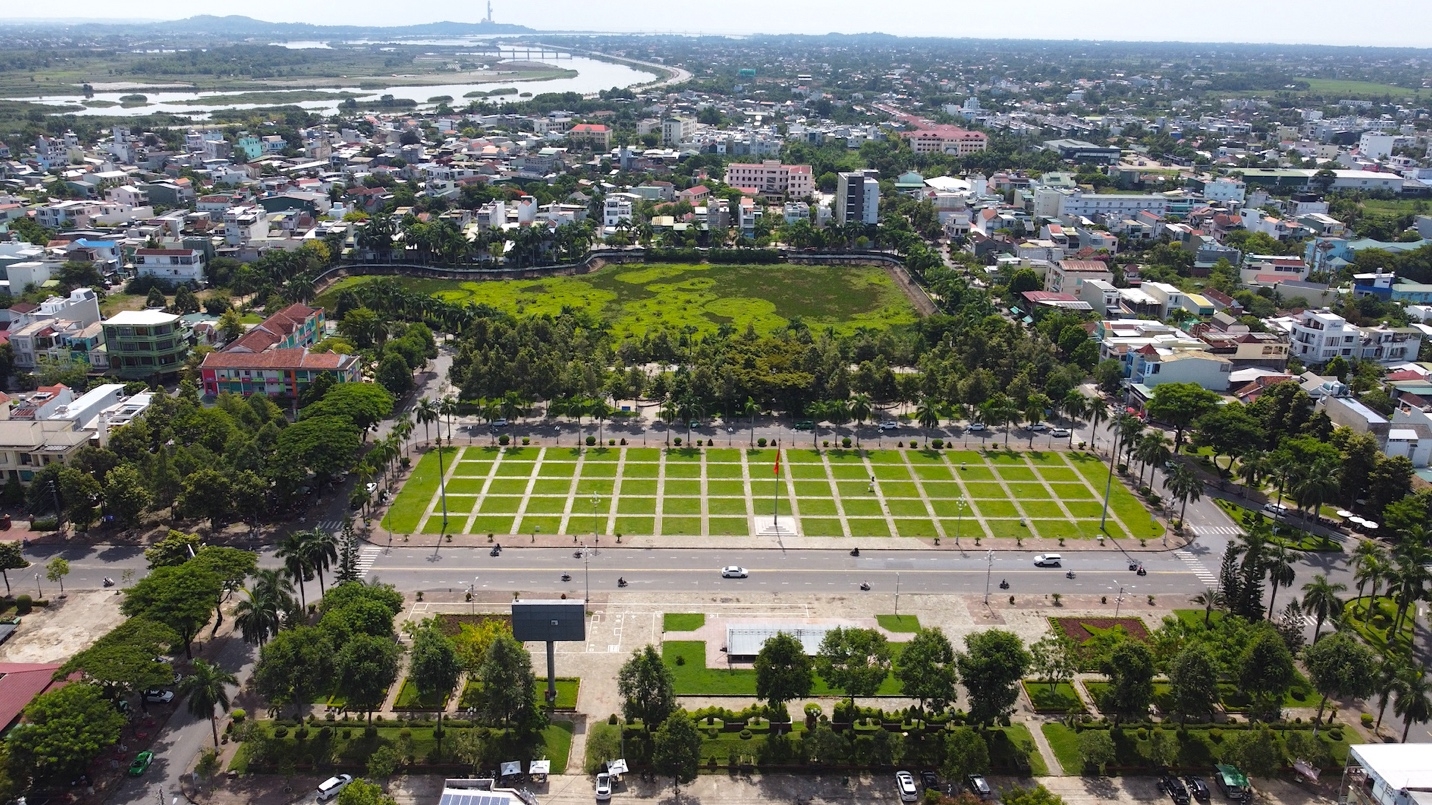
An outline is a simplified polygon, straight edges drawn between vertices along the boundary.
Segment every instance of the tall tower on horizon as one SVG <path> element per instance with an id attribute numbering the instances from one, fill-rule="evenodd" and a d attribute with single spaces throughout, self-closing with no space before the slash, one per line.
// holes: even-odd
<path id="1" fill-rule="evenodd" d="M 493 23 L 492 6 L 491 0 L 488 0 L 487 5 L 487 15 L 484 22 L 489 24 Z"/>

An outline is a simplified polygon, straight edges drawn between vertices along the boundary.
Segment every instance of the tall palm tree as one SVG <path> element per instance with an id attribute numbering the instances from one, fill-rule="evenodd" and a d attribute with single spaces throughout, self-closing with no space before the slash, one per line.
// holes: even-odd
<path id="1" fill-rule="evenodd" d="M 748 417 L 750 424 L 750 446 L 754 448 L 755 444 L 754 427 L 754 420 L 756 416 L 760 411 L 760 405 L 750 396 L 748 396 L 742 406 L 742 414 Z"/>
<path id="2" fill-rule="evenodd" d="M 270 568 L 257 571 L 253 578 L 253 583 L 246 591 L 246 600 L 240 601 L 235 608 L 235 624 L 239 629 L 245 642 L 262 646 L 270 638 L 279 632 L 282 624 L 282 616 L 291 606 L 294 590 L 288 578 L 280 570 Z"/>
<path id="3" fill-rule="evenodd" d="M 275 553 L 276 557 L 282 560 L 285 569 L 290 579 L 298 582 L 301 606 L 306 610 L 306 598 L 305 581 L 309 576 L 311 570 L 306 563 L 307 552 L 304 543 L 304 532 L 296 531 L 286 536 Z"/>
<path id="4" fill-rule="evenodd" d="M 1272 590 L 1268 607 L 1268 619 L 1272 619 L 1277 592 L 1280 587 L 1292 587 L 1296 575 L 1292 559 L 1283 545 L 1277 543 L 1265 558 L 1265 567 Z"/>
<path id="5" fill-rule="evenodd" d="M 449 394 L 443 398 L 438 405 L 439 412 L 444 416 L 446 416 L 448 421 L 448 438 L 451 443 L 453 436 L 453 419 L 458 409 L 457 398 Z"/>
<path id="6" fill-rule="evenodd" d="M 855 433 L 857 449 L 860 443 L 859 426 L 863 426 L 866 420 L 872 416 L 872 407 L 870 398 L 867 394 L 857 393 L 851 399 L 849 405 L 849 414 L 856 422 L 858 426 Z"/>
<path id="7" fill-rule="evenodd" d="M 1417 670 L 1409 664 L 1404 656 L 1394 652 L 1384 655 L 1375 676 L 1374 690 L 1378 703 L 1378 714 L 1373 733 L 1378 734 L 1388 704 L 1402 690 L 1404 679 Z"/>
<path id="8" fill-rule="evenodd" d="M 1392 572 L 1388 590 L 1389 594 L 1393 595 L 1397 606 L 1397 614 L 1390 633 L 1394 637 L 1399 635 L 1407 613 L 1413 604 L 1425 598 L 1429 576 L 1426 566 L 1432 562 L 1432 550 L 1419 543 L 1404 543 L 1400 548 L 1395 559 L 1396 565 Z"/>
<path id="9" fill-rule="evenodd" d="M 1256 488 L 1259 484 L 1259 480 L 1266 475 L 1269 469 L 1269 456 L 1265 451 L 1255 448 L 1251 448 L 1241 455 L 1238 476 L 1244 483 L 1246 487 Z"/>
<path id="10" fill-rule="evenodd" d="M 1330 583 L 1325 574 L 1316 574 L 1311 581 L 1302 587 L 1304 594 L 1302 602 L 1304 611 L 1312 613 L 1315 618 L 1315 630 L 1313 642 L 1317 642 L 1323 622 L 1331 620 L 1336 621 L 1342 614 L 1344 603 L 1338 594 L 1346 590 L 1346 585 L 1340 583 Z"/>
<path id="11" fill-rule="evenodd" d="M 1090 398 L 1086 411 L 1086 415 L 1091 427 L 1091 445 L 1097 436 L 1097 432 L 1101 424 L 1110 421 L 1111 413 L 1110 408 L 1106 400 L 1101 397 Z"/>
<path id="12" fill-rule="evenodd" d="M 934 397 L 924 396 L 919 402 L 916 412 L 916 418 L 921 427 L 926 430 L 926 438 L 930 439 L 930 432 L 938 427 L 941 417 L 940 403 Z"/>
<path id="13" fill-rule="evenodd" d="M 826 416 L 829 410 L 830 404 L 826 401 L 814 401 L 809 403 L 806 409 L 807 416 L 811 417 L 813 440 L 813 447 L 818 446 L 818 438 L 820 423 Z"/>
<path id="14" fill-rule="evenodd" d="M 1138 417 L 1124 413 L 1117 416 L 1114 426 L 1117 432 L 1118 444 L 1122 446 L 1121 450 L 1127 456 L 1132 457 L 1134 451 L 1146 428 L 1143 422 Z M 1125 463 L 1130 459 L 1126 458 Z"/>
<path id="15" fill-rule="evenodd" d="M 430 440 L 429 425 L 438 421 L 441 415 L 438 402 L 424 396 L 417 404 L 414 410 L 418 423 L 423 425 L 425 432 L 425 441 Z"/>
<path id="16" fill-rule="evenodd" d="M 227 713 L 230 707 L 229 687 L 239 685 L 236 675 L 216 665 L 211 664 L 202 659 L 195 659 L 192 673 L 181 681 L 179 687 L 179 695 L 188 697 L 187 709 L 190 714 L 197 718 L 204 718 L 210 721 L 215 747 L 219 747 L 219 738 L 213 709 L 218 706 Z"/>
<path id="17" fill-rule="evenodd" d="M 1397 692 L 1393 712 L 1404 720 L 1404 730 L 1401 740 L 1406 743 L 1410 728 L 1413 723 L 1423 724 L 1432 719 L 1432 687 L 1427 678 L 1427 670 L 1425 666 L 1419 666 L 1405 675 L 1401 686 Z"/>
<path id="18" fill-rule="evenodd" d="M 1152 482 L 1155 468 L 1169 461 L 1173 454 L 1173 444 L 1161 431 L 1152 431 L 1140 437 L 1135 447 L 1135 456 L 1149 469 L 1150 485 Z"/>
<path id="19" fill-rule="evenodd" d="M 1206 629 L 1210 624 L 1211 612 L 1215 609 L 1221 609 L 1227 604 L 1223 594 L 1218 588 L 1210 587 L 1190 600 L 1200 605 L 1205 609 L 1204 625 Z"/>
<path id="20" fill-rule="evenodd" d="M 1333 460 L 1325 457 L 1317 459 L 1302 473 L 1297 476 L 1291 490 L 1304 512 L 1305 520 L 1316 516 L 1322 504 L 1337 493 L 1340 488 L 1341 465 Z"/>
<path id="21" fill-rule="evenodd" d="M 336 534 L 317 528 L 298 533 L 302 534 L 303 563 L 316 575 L 320 584 L 320 594 L 325 593 L 324 571 L 330 568 L 337 559 L 338 538 Z"/>
<path id="22" fill-rule="evenodd" d="M 669 448 L 670 440 L 671 425 L 675 420 L 678 414 L 678 406 L 676 402 L 668 396 L 662 402 L 659 408 L 659 416 L 666 425 L 666 443 Z"/>
<path id="23" fill-rule="evenodd" d="M 1186 508 L 1190 499 L 1195 501 L 1201 498 L 1202 492 L 1202 482 L 1191 466 L 1185 463 L 1178 463 L 1166 475 L 1163 486 L 1169 491 L 1173 499 L 1181 501 L 1181 508 L 1179 518 L 1181 525 L 1185 520 Z"/>
<path id="24" fill-rule="evenodd" d="M 1357 585 L 1358 597 L 1362 599 L 1366 587 L 1371 583 L 1372 595 L 1364 615 L 1370 617 L 1380 581 L 1383 577 L 1389 560 L 1386 550 L 1372 540 L 1361 540 L 1352 553 L 1355 569 L 1355 581 Z"/>
<path id="25" fill-rule="evenodd" d="M 1066 416 L 1071 420 L 1071 425 L 1077 426 L 1078 421 L 1089 414 L 1092 400 L 1077 389 L 1071 389 L 1060 403 Z M 1071 448 L 1074 435 L 1075 427 L 1070 428 L 1069 444 Z"/>

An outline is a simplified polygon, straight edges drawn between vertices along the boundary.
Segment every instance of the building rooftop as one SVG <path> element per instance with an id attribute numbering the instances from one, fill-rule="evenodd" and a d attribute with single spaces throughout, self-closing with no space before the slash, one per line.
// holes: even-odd
<path id="1" fill-rule="evenodd" d="M 107 324 L 123 326 L 152 326 L 178 322 L 179 316 L 167 313 L 161 310 L 145 310 L 141 311 L 120 311 L 103 323 Z"/>

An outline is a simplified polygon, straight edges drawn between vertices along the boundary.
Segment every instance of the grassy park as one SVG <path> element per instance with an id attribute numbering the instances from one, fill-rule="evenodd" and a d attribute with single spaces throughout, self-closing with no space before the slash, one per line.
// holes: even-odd
<path id="1" fill-rule="evenodd" d="M 436 451 L 424 455 L 384 518 L 383 527 L 398 534 L 582 535 L 592 533 L 643 536 L 750 536 L 774 511 L 795 518 L 801 535 L 836 537 L 998 538 L 1089 539 L 1098 536 L 1106 467 L 1090 454 L 1047 451 L 783 450 L 780 479 L 774 475 L 774 449 L 625 447 L 474 447 L 444 449 L 447 522 L 445 529 Z M 1163 529 L 1125 486 L 1114 485 L 1106 533 L 1119 538 L 1157 538 Z"/>
<path id="2" fill-rule="evenodd" d="M 609 323 L 617 336 L 640 335 L 659 326 L 678 333 L 690 325 L 700 332 L 712 332 L 725 323 L 741 331 L 749 325 L 762 332 L 780 329 L 797 317 L 813 330 L 822 331 L 829 327 L 842 334 L 914 323 L 918 317 L 915 309 L 883 269 L 871 267 L 826 267 L 783 265 L 644 265 L 611 266 L 587 275 L 497 282 L 467 282 L 398 278 L 404 287 L 453 302 L 488 305 L 514 315 L 556 315 L 568 310 L 583 312 Z M 340 280 L 321 295 L 319 303 L 331 306 L 340 291 L 373 280 L 367 276 Z"/>

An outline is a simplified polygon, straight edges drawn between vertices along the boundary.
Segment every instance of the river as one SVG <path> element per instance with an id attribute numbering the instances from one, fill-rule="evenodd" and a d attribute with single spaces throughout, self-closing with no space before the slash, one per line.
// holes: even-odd
<path id="1" fill-rule="evenodd" d="M 362 89 L 355 87 L 321 88 L 325 91 L 354 93 L 362 99 L 376 99 L 384 95 L 417 101 L 422 108 L 431 97 L 451 96 L 450 105 L 459 110 L 470 101 L 462 96 L 469 92 L 504 87 L 517 87 L 517 93 L 488 97 L 483 100 L 499 102 L 520 100 L 520 94 L 571 92 L 588 94 L 615 87 L 626 87 L 655 80 L 659 77 L 623 64 L 582 57 L 545 61 L 555 67 L 577 70 L 578 76 L 521 82 L 502 75 L 481 83 L 446 84 L 413 86 L 397 84 L 380 89 Z M 248 109 L 280 105 L 295 105 L 315 112 L 332 113 L 337 111 L 341 98 L 299 101 L 289 104 L 277 100 L 263 103 L 242 103 L 225 106 L 195 103 L 196 99 L 240 95 L 252 92 L 282 92 L 287 90 L 258 86 L 246 90 L 229 92 L 181 90 L 128 90 L 121 92 L 97 92 L 88 100 L 121 103 L 124 96 L 143 95 L 148 99 L 147 105 L 125 108 L 117 105 L 100 108 L 85 108 L 74 115 L 136 116 L 156 113 L 168 113 L 191 116 L 197 120 L 205 120 L 210 112 L 222 109 Z M 82 105 L 86 99 L 81 93 L 8 99 L 55 105 Z M 312 90 L 293 88 L 293 92 L 308 92 Z"/>

